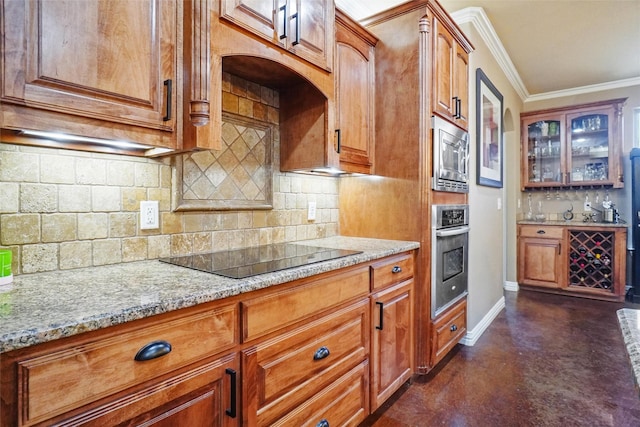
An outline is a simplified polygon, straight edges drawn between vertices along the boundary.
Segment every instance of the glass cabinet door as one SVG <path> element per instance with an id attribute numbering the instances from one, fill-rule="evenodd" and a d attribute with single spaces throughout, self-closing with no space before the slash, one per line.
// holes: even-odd
<path id="1" fill-rule="evenodd" d="M 562 185 L 563 181 L 562 155 L 563 151 L 561 141 L 561 134 L 563 133 L 561 128 L 562 120 L 548 119 L 533 122 L 527 125 L 527 153 L 528 183 L 541 186 Z"/>
<path id="2" fill-rule="evenodd" d="M 568 164 L 569 180 L 572 184 L 599 185 L 610 183 L 614 180 L 610 177 L 609 152 L 610 130 L 608 114 L 596 112 L 569 115 L 567 119 L 570 131 L 568 145 Z"/>

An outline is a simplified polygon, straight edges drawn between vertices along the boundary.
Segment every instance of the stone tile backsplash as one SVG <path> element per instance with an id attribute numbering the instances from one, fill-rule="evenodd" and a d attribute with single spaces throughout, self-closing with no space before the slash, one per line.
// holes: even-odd
<path id="1" fill-rule="evenodd" d="M 338 235 L 338 178 L 285 173 L 279 172 L 279 158 L 274 156 L 272 179 L 273 209 L 265 210 L 173 212 L 171 208 L 172 178 L 172 162 L 170 158 L 152 159 L 23 146 L 0 143 L 0 247 L 13 249 L 14 274 L 21 274 L 111 264 L 193 253 Z M 257 85 L 226 74 L 222 85 L 226 108 L 233 113 L 277 123 L 277 95 Z M 140 230 L 138 224 L 139 203 L 144 200 L 158 200 L 160 209 L 160 228 L 156 230 Z M 317 202 L 317 220 L 308 221 L 306 216 L 308 201 Z M 278 147 L 273 147 L 273 153 L 279 153 Z"/>

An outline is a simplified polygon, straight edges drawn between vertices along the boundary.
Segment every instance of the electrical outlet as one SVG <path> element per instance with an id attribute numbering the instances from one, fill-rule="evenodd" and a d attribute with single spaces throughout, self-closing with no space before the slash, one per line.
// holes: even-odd
<path id="1" fill-rule="evenodd" d="M 140 229 L 144 230 L 147 229 L 159 229 L 159 210 L 158 201 L 140 201 Z"/>
<path id="2" fill-rule="evenodd" d="M 316 202 L 314 201 L 310 201 L 308 204 L 308 215 L 307 219 L 310 221 L 314 221 L 316 218 Z"/>

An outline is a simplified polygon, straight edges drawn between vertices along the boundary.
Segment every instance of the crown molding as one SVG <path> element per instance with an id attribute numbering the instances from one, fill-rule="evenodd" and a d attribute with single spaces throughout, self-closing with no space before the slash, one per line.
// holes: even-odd
<path id="1" fill-rule="evenodd" d="M 547 92 L 539 94 L 531 95 L 524 102 L 531 102 L 578 95 L 622 88 L 634 86 L 640 86 L 640 77 L 632 78 L 596 84 L 577 87 L 563 90 Z"/>
<path id="2" fill-rule="evenodd" d="M 488 47 L 491 53 L 521 99 L 523 103 L 539 101 L 615 89 L 640 85 L 640 77 L 620 80 L 578 87 L 562 90 L 531 95 L 528 91 L 496 32 L 495 31 L 487 15 L 481 7 L 469 7 L 450 14 L 457 24 L 471 23 L 478 32 L 484 42 Z"/>
<path id="3" fill-rule="evenodd" d="M 469 7 L 450 14 L 457 24 L 471 23 L 476 29 L 494 57 L 500 67 L 523 102 L 528 99 L 529 93 L 501 41 L 494 29 L 487 15 L 481 7 Z"/>

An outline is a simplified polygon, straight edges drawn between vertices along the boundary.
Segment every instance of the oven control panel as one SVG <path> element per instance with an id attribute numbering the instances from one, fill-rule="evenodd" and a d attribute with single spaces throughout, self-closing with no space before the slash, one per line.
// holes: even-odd
<path id="1" fill-rule="evenodd" d="M 433 215 L 432 220 L 433 226 L 437 229 L 455 227 L 463 226 L 469 224 L 468 217 L 468 211 L 469 213 L 468 205 L 433 205 Z"/>

